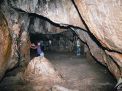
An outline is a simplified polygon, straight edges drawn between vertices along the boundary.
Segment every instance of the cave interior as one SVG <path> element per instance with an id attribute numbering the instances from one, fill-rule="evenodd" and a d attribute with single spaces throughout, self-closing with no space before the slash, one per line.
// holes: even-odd
<path id="1" fill-rule="evenodd" d="M 91 1 L 87 0 L 41 0 L 21 0 L 23 1 L 15 0 L 1 0 L 0 3 L 0 37 L 1 35 L 0 42 L 0 91 L 121 91 L 122 75 L 121 67 L 122 53 L 121 49 L 122 45 L 121 36 L 121 20 L 119 15 L 121 6 L 120 2 L 115 2 L 111 0 L 106 1 L 106 0 L 96 2 L 95 0 Z M 119 13 L 117 17 L 113 17 L 115 13 Z"/>

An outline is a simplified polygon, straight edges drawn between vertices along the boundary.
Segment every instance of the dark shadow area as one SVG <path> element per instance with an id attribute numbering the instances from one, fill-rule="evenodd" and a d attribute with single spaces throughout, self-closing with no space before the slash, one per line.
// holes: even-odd
<path id="1" fill-rule="evenodd" d="M 68 52 L 73 54 L 77 55 L 77 51 L 78 49 L 79 50 L 79 56 L 84 56 L 84 43 L 80 40 L 75 32 L 68 28 L 67 27 L 67 31 L 64 31 L 60 33 L 53 34 L 49 34 L 35 33 L 30 33 L 30 40 L 32 45 L 34 42 L 35 46 L 37 42 L 40 42 L 41 50 L 45 53 L 51 52 L 55 52 L 68 53 Z M 37 49 L 30 48 L 31 59 L 34 57 L 38 56 L 37 53 Z M 77 40 L 79 40 L 79 49 L 78 48 L 77 45 Z"/>

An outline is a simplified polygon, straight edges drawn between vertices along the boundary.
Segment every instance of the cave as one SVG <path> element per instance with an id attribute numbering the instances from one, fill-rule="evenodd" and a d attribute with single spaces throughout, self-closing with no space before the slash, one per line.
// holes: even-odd
<path id="1" fill-rule="evenodd" d="M 75 0 L 13 0 L 1 0 L 0 3 L 0 51 L 0 91 L 122 91 L 122 73 L 121 69 L 122 59 L 122 36 L 121 31 L 122 25 L 121 21 L 122 7 L 122 2 L 119 0 L 118 1 L 112 0 Z"/>
<path id="2" fill-rule="evenodd" d="M 80 39 L 75 32 L 70 29 L 66 28 L 68 29 L 65 29 L 64 31 L 57 33 L 51 33 L 45 34 L 34 32 L 36 33 L 29 33 L 30 39 L 31 44 L 37 44 L 37 42 L 40 42 L 41 48 L 41 49 L 44 53 L 51 52 L 60 52 L 64 53 L 62 52 L 68 53 L 68 52 L 73 54 L 73 53 L 77 55 L 77 50 L 78 52 L 77 47 L 77 42 L 75 41 L 79 40 L 80 42 L 79 56 L 81 55 L 85 55 L 84 49 L 84 45 L 85 45 Z M 31 56 L 33 59 L 34 54 L 36 58 L 36 54 L 38 56 L 36 52 L 36 49 L 34 49 L 30 48 L 30 58 Z"/>

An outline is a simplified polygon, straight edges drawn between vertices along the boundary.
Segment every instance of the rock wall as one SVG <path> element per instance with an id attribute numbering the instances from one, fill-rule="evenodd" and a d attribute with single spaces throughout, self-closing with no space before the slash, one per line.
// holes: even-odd
<path id="1" fill-rule="evenodd" d="M 84 30 L 85 28 L 85 27 L 81 20 L 80 19 L 80 18 L 77 11 L 74 6 L 72 2 L 69 0 L 21 0 L 23 1 L 18 0 L 14 1 L 15 0 L 9 0 L 8 3 L 9 1 L 9 5 L 12 5 L 10 6 L 16 9 L 22 10 L 29 13 L 35 13 L 35 14 L 43 16 L 48 18 L 52 21 L 56 23 L 65 24 L 73 25 L 75 26 L 79 26 L 83 28 Z"/>
<path id="2" fill-rule="evenodd" d="M 48 21 L 44 20 L 46 18 L 41 17 L 41 18 L 35 15 L 30 15 L 29 19 L 30 17 L 30 20 L 28 28 L 29 33 L 35 34 L 36 33 L 49 34 L 54 34 L 59 33 L 65 31 L 67 30 L 63 28 L 60 28 L 58 24 L 52 23 L 51 21 L 47 20 Z"/>
<path id="3" fill-rule="evenodd" d="M 91 0 L 93 1 L 87 0 L 74 0 L 74 2 L 75 2 L 78 9 L 81 15 L 89 28 L 91 32 L 96 38 L 97 36 L 97 38 L 102 45 L 103 46 L 110 49 L 110 50 L 119 51 L 117 52 L 122 52 L 121 49 L 122 51 L 122 36 L 121 38 L 122 32 L 122 20 L 121 22 L 122 16 L 121 18 L 122 12 L 122 8 L 121 4 L 122 6 L 122 1 L 120 0 L 116 1 L 110 0 Z"/>
<path id="4" fill-rule="evenodd" d="M 11 49 L 12 43 L 9 31 L 8 25 L 6 20 L 5 17 L 1 11 L 0 12 L 0 20 L 1 18 L 0 23 L 0 80 L 2 78 L 6 70 L 8 69 L 9 65 L 9 60 L 11 52 Z"/>
<path id="5" fill-rule="evenodd" d="M 5 30 L 9 32 L 7 32 L 2 35 L 4 37 L 0 39 L 3 41 L 5 41 L 2 39 L 6 39 L 4 40 L 8 41 L 10 40 L 10 41 L 7 45 L 7 42 L 5 46 L 3 45 L 0 46 L 3 50 L 4 49 L 3 47 L 8 46 L 10 47 L 8 48 L 6 47 L 5 49 L 10 53 L 5 57 L 9 60 L 8 61 L 4 60 L 2 61 L 6 63 L 5 64 L 6 64 L 8 65 L 4 68 L 4 63 L 3 63 L 1 62 L 0 62 L 2 66 L 1 65 L 0 72 L 1 70 L 4 74 L 6 71 L 7 70 L 9 70 L 16 66 L 22 66 L 26 65 L 29 61 L 30 60 L 30 56 L 29 52 L 30 44 L 29 44 L 30 42 L 27 30 L 28 28 L 29 21 L 27 14 L 23 13 L 19 13 L 17 12 L 13 9 L 8 6 L 7 2 L 2 2 L 4 3 L 3 6 L 1 5 L 0 11 L 1 9 L 2 13 L 0 13 L 1 16 L 4 16 L 4 22 L 5 20 L 7 25 L 8 31 L 7 29 Z M 2 23 L 4 24 L 1 20 L 1 25 Z M 28 23 L 26 23 L 24 22 L 28 22 Z M 2 73 L 1 75 L 3 76 Z M 9 34 L 9 38 L 8 36 Z M 1 56 L 3 56 L 2 54 Z"/>
<path id="6" fill-rule="evenodd" d="M 88 27 L 90 31 L 97 39 L 101 45 L 103 51 L 112 58 L 113 61 L 109 61 L 107 57 L 108 62 L 107 60 L 106 62 L 107 66 L 112 73 L 117 77 L 115 78 L 121 78 L 122 73 L 121 75 L 122 69 L 121 70 L 122 65 L 121 60 L 122 40 L 121 34 L 122 32 L 121 30 L 122 26 L 121 18 L 122 19 L 121 15 L 122 13 L 122 1 L 120 0 L 116 1 L 110 0 L 91 0 L 93 1 L 87 0 L 74 0 L 74 2 L 76 5 L 81 15 Z M 117 67 L 117 68 L 115 67 L 116 65 Z"/>
<path id="7" fill-rule="evenodd" d="M 91 38 L 94 36 L 90 36 L 92 35 L 88 33 L 88 32 L 80 30 L 78 30 L 76 31 L 79 36 L 83 42 L 85 42 L 89 49 L 93 57 L 99 61 L 101 63 L 108 68 L 110 72 L 114 75 L 116 79 L 119 79 L 121 76 L 121 71 L 120 66 L 116 63 L 114 59 L 106 53 L 108 51 L 106 51 L 99 46 L 100 45 L 96 43 L 94 39 Z"/>
<path id="8" fill-rule="evenodd" d="M 40 25 L 40 21 L 42 20 L 38 19 L 43 17 L 43 18 L 49 21 L 53 21 L 54 24 L 58 23 L 61 26 L 68 26 L 72 28 L 73 26 L 77 27 L 79 27 L 84 30 L 75 30 L 81 39 L 83 41 L 86 43 L 90 50 L 92 55 L 100 62 L 108 68 L 113 74 L 116 78 L 117 79 L 121 78 L 122 70 L 121 71 L 122 61 L 121 63 L 122 57 L 122 39 L 121 35 L 122 21 L 121 23 L 122 16 L 121 18 L 122 12 L 122 1 L 120 0 L 69 0 L 20 0 L 4 0 L 3 4 L 1 6 L 4 14 L 8 23 L 8 26 L 10 29 L 16 24 L 14 23 L 17 19 L 19 28 L 18 30 L 22 33 L 18 35 L 24 34 L 21 36 L 25 36 L 27 37 L 23 37 L 27 42 L 28 38 L 28 34 L 29 30 L 32 31 L 31 29 L 35 29 L 35 31 L 39 31 L 40 27 L 37 27 Z M 12 44 L 13 43 L 17 45 L 12 34 L 16 34 L 16 32 L 10 32 L 12 33 L 11 35 L 13 40 Z M 24 41 L 22 46 L 24 46 L 24 44 L 29 46 L 29 43 L 25 43 L 25 41 Z M 16 36 L 15 39 L 21 38 L 20 36 Z M 28 51 L 28 50 L 25 46 L 24 48 Z M 34 16 L 34 19 L 30 18 Z M 72 26 L 72 27 L 70 26 L 68 25 L 72 25 Z M 22 52 L 19 54 L 23 54 Z M 23 55 L 27 56 L 26 54 Z M 46 32 L 47 31 L 43 32 L 46 33 Z M 54 30 L 49 30 L 52 31 Z"/>

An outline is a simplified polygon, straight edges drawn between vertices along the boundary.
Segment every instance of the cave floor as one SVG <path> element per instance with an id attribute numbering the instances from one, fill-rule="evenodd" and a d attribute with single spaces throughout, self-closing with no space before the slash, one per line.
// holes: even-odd
<path id="1" fill-rule="evenodd" d="M 115 79 L 112 76 L 108 71 L 107 69 L 97 62 L 92 59 L 86 59 L 86 57 L 85 56 L 81 56 L 77 57 L 76 55 L 69 53 L 71 54 L 67 53 L 47 53 L 46 56 L 51 62 L 62 76 L 67 82 L 64 86 L 65 87 L 67 87 L 73 89 L 77 89 L 81 91 L 113 91 L 114 87 L 116 83 Z"/>
<path id="2" fill-rule="evenodd" d="M 81 56 L 77 57 L 77 56 L 71 53 L 69 53 L 47 52 L 49 53 L 45 53 L 45 57 L 49 59 L 52 64 L 53 64 L 57 71 L 61 74 L 63 78 L 66 82 L 67 83 L 60 84 L 63 86 L 70 89 L 75 89 L 81 91 L 113 91 L 113 89 L 116 83 L 115 79 L 112 76 L 105 67 L 104 67 L 100 64 L 96 62 L 91 59 L 86 59 L 86 57 L 85 56 Z M 20 80 L 19 79 L 19 74 L 17 77 L 16 74 L 23 69 L 20 68 L 17 68 L 12 71 L 7 73 L 5 78 L 0 82 L 0 91 L 20 91 L 16 89 L 23 88 L 21 87 L 27 88 L 28 90 L 21 90 L 22 91 L 32 91 L 32 89 L 29 90 L 30 89 L 28 89 L 31 86 L 29 86 L 24 87 L 27 84 Z"/>

